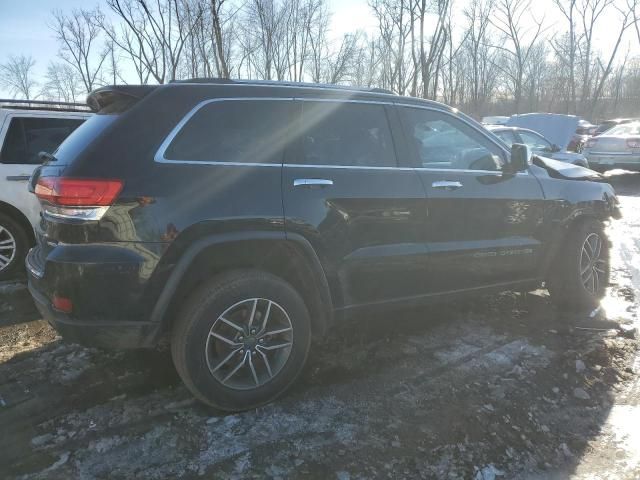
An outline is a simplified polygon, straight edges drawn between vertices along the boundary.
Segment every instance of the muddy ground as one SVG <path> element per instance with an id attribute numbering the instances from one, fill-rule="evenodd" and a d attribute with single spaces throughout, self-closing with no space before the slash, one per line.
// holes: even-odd
<path id="1" fill-rule="evenodd" d="M 180 383 L 167 351 L 107 352 L 64 343 L 37 314 L 21 281 L 0 283 L 0 478 L 308 478 L 328 479 L 395 478 L 545 479 L 549 478 L 640 479 L 640 359 L 633 333 L 624 329 L 637 323 L 636 300 L 640 287 L 640 176 L 614 175 L 610 178 L 621 195 L 624 219 L 611 225 L 613 280 L 602 309 L 591 315 L 566 315 L 555 310 L 544 290 L 527 295 L 508 293 L 376 318 L 359 318 L 339 327 L 312 355 L 303 375 L 291 392 L 271 405 L 241 414 L 225 415 L 198 404 Z"/>

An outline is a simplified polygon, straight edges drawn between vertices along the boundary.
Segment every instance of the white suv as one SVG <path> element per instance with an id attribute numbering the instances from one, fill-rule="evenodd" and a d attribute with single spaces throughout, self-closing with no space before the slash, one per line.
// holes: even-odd
<path id="1" fill-rule="evenodd" d="M 42 151 L 52 153 L 64 139 L 90 116 L 89 109 L 86 105 L 38 101 L 8 100 L 0 100 L 0 280 L 11 278 L 22 268 L 25 254 L 34 241 L 33 227 L 39 220 L 40 206 L 35 196 L 28 191 L 28 181 L 33 171 L 41 162 L 38 154 Z"/>

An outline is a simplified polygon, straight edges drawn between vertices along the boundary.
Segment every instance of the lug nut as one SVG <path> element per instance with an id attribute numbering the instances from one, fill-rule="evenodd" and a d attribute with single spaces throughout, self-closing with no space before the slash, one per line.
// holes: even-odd
<path id="1" fill-rule="evenodd" d="M 260 338 L 259 341 L 259 343 L 264 343 L 264 338 Z"/>
<path id="2" fill-rule="evenodd" d="M 250 333 L 252 334 L 252 335 L 256 333 L 256 330 L 255 329 L 251 329 Z"/>
<path id="3" fill-rule="evenodd" d="M 238 339 L 238 340 L 243 341 L 244 339 L 244 337 L 243 336 L 239 336 Z"/>

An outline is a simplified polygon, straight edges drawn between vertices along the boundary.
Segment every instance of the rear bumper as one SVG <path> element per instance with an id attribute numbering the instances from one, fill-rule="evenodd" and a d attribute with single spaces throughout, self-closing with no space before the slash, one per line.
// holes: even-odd
<path id="1" fill-rule="evenodd" d="M 36 290 L 30 280 L 29 289 L 37 309 L 45 320 L 67 341 L 89 346 L 118 349 L 144 348 L 154 346 L 157 342 L 160 332 L 159 324 L 155 324 L 148 322 L 123 322 L 81 321 L 71 318 L 67 315 L 56 311 L 43 293 Z"/>
<path id="2" fill-rule="evenodd" d="M 70 262 L 68 259 L 51 259 L 41 260 L 37 247 L 29 252 L 25 261 L 28 278 L 28 287 L 37 308 L 41 314 L 66 340 L 85 345 L 119 349 L 151 347 L 156 344 L 161 335 L 161 325 L 156 322 L 150 322 L 139 307 L 140 297 L 137 291 L 132 291 L 132 286 L 139 277 L 134 274 L 137 270 L 135 261 L 128 263 L 123 259 L 118 263 L 111 262 L 104 268 L 100 268 L 100 264 Z M 73 312 L 69 314 L 54 310 L 51 300 L 55 294 L 71 298 L 74 306 Z"/>
<path id="3" fill-rule="evenodd" d="M 618 154 L 613 153 L 611 154 L 586 154 L 587 159 L 591 168 L 603 170 L 609 169 L 620 168 L 630 170 L 640 170 L 640 155 Z"/>

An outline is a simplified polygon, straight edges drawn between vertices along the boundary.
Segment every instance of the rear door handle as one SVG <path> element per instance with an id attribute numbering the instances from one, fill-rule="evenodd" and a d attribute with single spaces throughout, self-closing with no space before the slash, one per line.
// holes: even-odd
<path id="1" fill-rule="evenodd" d="M 322 179 L 312 178 L 310 179 L 295 179 L 293 183 L 294 186 L 299 186 L 311 188 L 314 187 L 324 187 L 331 186 L 334 184 L 333 180 L 327 179 Z"/>
<path id="2" fill-rule="evenodd" d="M 463 185 L 461 182 L 457 181 L 436 181 L 432 183 L 432 188 L 448 190 L 450 191 L 458 189 L 462 187 Z"/>
<path id="3" fill-rule="evenodd" d="M 13 176 L 7 176 L 6 179 L 8 181 L 27 181 L 30 179 L 30 175 L 15 175 Z"/>

